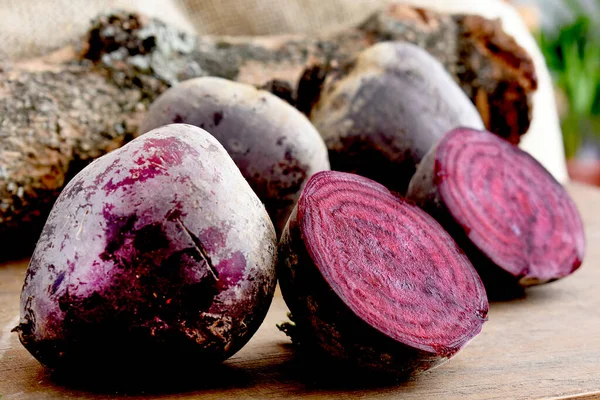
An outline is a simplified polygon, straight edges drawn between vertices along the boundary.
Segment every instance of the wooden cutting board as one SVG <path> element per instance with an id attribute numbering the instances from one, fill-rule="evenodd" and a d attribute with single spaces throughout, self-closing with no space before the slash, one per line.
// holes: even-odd
<path id="1" fill-rule="evenodd" d="M 600 399 L 600 190 L 585 186 L 569 185 L 569 190 L 581 211 L 586 229 L 588 248 L 584 264 L 576 274 L 561 281 L 532 289 L 524 299 L 490 304 L 489 319 L 481 334 L 447 364 L 404 382 L 385 385 L 359 381 L 331 382 L 326 373 L 310 374 L 311 365 L 300 357 L 285 335 L 278 331 L 274 324 L 285 320 L 287 308 L 278 293 L 266 320 L 256 335 L 242 350 L 208 377 L 200 375 L 182 385 L 167 385 L 158 392 L 115 393 L 103 387 L 101 382 L 93 389 L 77 383 L 58 383 L 54 377 L 40 366 L 19 343 L 16 334 L 9 332 L 18 322 L 19 295 L 27 265 L 26 261 L 0 265 L 0 399 L 109 399 L 290 398 L 354 398 L 449 399 Z"/>

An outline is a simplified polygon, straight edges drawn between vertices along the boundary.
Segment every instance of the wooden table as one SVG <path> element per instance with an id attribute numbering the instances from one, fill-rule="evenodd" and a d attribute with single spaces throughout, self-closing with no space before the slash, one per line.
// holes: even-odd
<path id="1" fill-rule="evenodd" d="M 588 248 L 584 264 L 576 274 L 561 281 L 530 290 L 526 298 L 508 302 L 491 304 L 489 318 L 481 334 L 447 364 L 405 382 L 385 385 L 350 382 L 331 382 L 324 374 L 306 374 L 312 367 L 301 359 L 285 335 L 278 331 L 275 324 L 285 319 L 286 308 L 279 294 L 275 299 L 265 323 L 250 342 L 208 380 L 202 374 L 184 386 L 164 387 L 159 393 L 127 394 L 128 399 L 267 398 L 342 398 L 461 399 L 600 399 L 600 189 L 570 184 L 569 189 L 583 216 L 587 234 Z M 16 334 L 9 332 L 17 323 L 19 295 L 27 263 L 23 261 L 0 266 L 0 399 L 93 399 L 120 398 L 113 393 L 94 391 L 80 385 L 61 384 L 37 363 L 19 343 Z"/>

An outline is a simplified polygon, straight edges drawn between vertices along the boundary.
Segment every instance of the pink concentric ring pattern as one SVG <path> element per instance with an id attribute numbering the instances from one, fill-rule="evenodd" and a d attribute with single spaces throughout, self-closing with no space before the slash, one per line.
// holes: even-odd
<path id="1" fill-rule="evenodd" d="M 440 225 L 417 207 L 393 195 L 384 187 L 368 179 L 355 175 L 331 171 L 318 173 L 308 183 L 299 201 L 298 220 L 308 252 L 324 278 L 339 297 L 357 316 L 389 337 L 421 350 L 444 355 L 452 355 L 480 331 L 487 314 L 487 300 L 482 283 L 468 260 Z"/>
<path id="2" fill-rule="evenodd" d="M 463 227 L 469 238 L 480 250 L 496 264 L 515 276 L 542 282 L 554 280 L 569 274 L 579 267 L 583 258 L 585 243 L 582 222 L 575 205 L 563 187 L 533 158 L 515 146 L 491 134 L 468 129 L 458 129 L 447 134 L 437 148 L 434 174 L 440 196 L 454 219 Z"/>

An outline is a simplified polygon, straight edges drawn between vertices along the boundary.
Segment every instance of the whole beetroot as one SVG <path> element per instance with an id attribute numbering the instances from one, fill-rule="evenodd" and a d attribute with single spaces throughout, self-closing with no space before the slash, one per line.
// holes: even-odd
<path id="1" fill-rule="evenodd" d="M 328 148 L 332 169 L 354 173 L 370 178 L 397 192 L 405 193 L 409 182 L 418 164 L 427 152 L 448 130 L 460 126 L 465 126 L 483 129 L 483 123 L 477 109 L 440 63 L 423 49 L 410 43 L 382 42 L 371 47 L 359 54 L 354 62 L 327 76 L 317 102 L 309 113 L 310 119 L 321 134 Z"/>
<path id="2" fill-rule="evenodd" d="M 346 365 L 364 367 L 373 371 L 396 375 L 407 375 L 437 366 L 454 355 L 480 332 L 488 311 L 487 297 L 481 281 L 469 261 L 439 224 L 416 206 L 396 197 L 380 184 L 357 175 L 331 171 L 315 174 L 306 185 L 282 235 L 279 246 L 278 276 L 282 293 L 296 323 L 296 337 L 301 344 L 324 353 Z"/>
<path id="3" fill-rule="evenodd" d="M 270 93 L 248 85 L 214 77 L 202 77 L 186 81 L 166 91 L 152 104 L 140 128 L 140 133 L 171 123 L 187 123 L 206 129 L 224 146 L 252 188 L 265 205 L 277 230 L 281 231 L 306 180 L 315 172 L 329 169 L 327 150 L 319 134 L 305 116 L 289 104 Z"/>
<path id="4" fill-rule="evenodd" d="M 21 296 L 21 321 L 17 329 L 21 342 L 43 364 L 50 367 L 89 368 L 93 366 L 167 368 L 177 365 L 200 365 L 225 359 L 241 348 L 261 324 L 271 301 L 275 286 L 276 236 L 266 211 L 220 143 L 201 128 L 180 124 L 156 129 L 90 164 L 67 185 L 54 206 L 30 262 Z"/>
<path id="5" fill-rule="evenodd" d="M 574 203 L 564 188 L 537 161 L 517 147 L 488 132 L 464 128 L 451 131 L 427 154 L 410 183 L 407 196 L 439 221 L 466 253 L 479 273 L 490 296 L 496 299 L 510 298 L 523 294 L 523 288 L 557 280 L 574 272 L 581 265 L 585 250 L 585 240 L 581 218 Z"/>

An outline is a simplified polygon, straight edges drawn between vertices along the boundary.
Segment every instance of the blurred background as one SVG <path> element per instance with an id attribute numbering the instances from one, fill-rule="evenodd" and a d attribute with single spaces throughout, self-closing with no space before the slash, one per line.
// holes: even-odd
<path id="1" fill-rule="evenodd" d="M 363 20 L 370 12 L 394 0 L 0 0 L 0 60 L 17 60 L 41 55 L 68 43 L 86 32 L 90 20 L 100 13 L 116 9 L 128 9 L 165 20 L 184 30 L 201 34 L 256 35 L 283 33 L 315 33 L 353 25 Z M 555 115 L 553 102 L 542 95 L 538 103 L 544 112 L 538 131 L 530 134 L 528 150 L 544 163 L 560 181 L 567 177 L 562 159 L 566 159 L 567 170 L 572 179 L 600 186 L 600 0 L 402 0 L 413 4 L 462 12 L 477 9 L 484 14 L 495 4 L 511 3 L 515 6 L 539 45 L 552 77 L 563 141 L 561 145 Z"/>
<path id="2" fill-rule="evenodd" d="M 537 39 L 553 79 L 562 131 L 568 170 L 572 179 L 593 184 L 600 185 L 600 0 L 513 0 Z"/>

